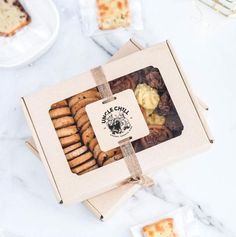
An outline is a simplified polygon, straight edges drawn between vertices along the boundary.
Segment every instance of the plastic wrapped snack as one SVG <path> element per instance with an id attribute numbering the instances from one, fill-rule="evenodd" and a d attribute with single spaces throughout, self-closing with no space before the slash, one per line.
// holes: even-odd
<path id="1" fill-rule="evenodd" d="M 138 30 L 142 30 L 143 26 L 141 10 L 141 0 L 89 0 L 91 1 L 83 0 L 79 0 L 79 9 L 81 22 L 81 26 L 82 30 L 85 35 L 90 36 L 108 32 L 120 29 Z"/>
<path id="2" fill-rule="evenodd" d="M 196 225 L 194 216 L 191 208 L 189 207 L 182 207 L 175 211 L 159 217 L 153 219 L 149 221 L 133 227 L 132 226 L 131 230 L 133 237 L 199 237 L 200 235 Z"/>

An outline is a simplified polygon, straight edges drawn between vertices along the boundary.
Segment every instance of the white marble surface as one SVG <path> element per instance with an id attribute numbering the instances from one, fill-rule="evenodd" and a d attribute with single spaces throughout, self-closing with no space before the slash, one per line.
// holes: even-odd
<path id="1" fill-rule="evenodd" d="M 147 44 L 153 44 L 167 38 L 171 40 L 195 90 L 195 93 L 208 103 L 210 108 L 207 116 L 216 141 L 211 150 L 161 170 L 156 176 L 157 185 L 151 191 L 141 190 L 107 221 L 103 223 L 99 221 L 81 204 L 65 207 L 56 203 L 51 187 L 41 164 L 27 149 L 24 144 L 25 139 L 29 136 L 30 132 L 26 124 L 20 104 L 20 97 L 31 93 L 44 87 L 66 79 L 107 61 L 111 55 L 132 35 L 128 32 L 91 38 L 84 37 L 80 32 L 79 20 L 76 15 L 76 0 L 57 0 L 55 2 L 60 12 L 61 20 L 61 27 L 59 36 L 53 48 L 45 55 L 31 65 L 23 68 L 8 70 L 0 70 L 1 85 L 0 90 L 0 193 L 0 237 L 28 237 L 101 236 L 126 237 L 130 236 L 129 227 L 138 223 L 186 204 L 192 206 L 197 217 L 200 231 L 202 237 L 231 237 L 236 236 L 235 216 L 236 212 L 236 154 L 235 150 L 236 132 L 235 92 L 236 84 L 235 80 L 236 70 L 236 19 L 227 19 L 194 1 L 188 0 L 144 0 L 145 31 L 133 34 L 135 38 Z"/>

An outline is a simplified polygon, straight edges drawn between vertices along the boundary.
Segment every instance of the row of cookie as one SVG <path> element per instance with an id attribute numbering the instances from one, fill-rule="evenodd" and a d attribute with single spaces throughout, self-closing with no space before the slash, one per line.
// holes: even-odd
<path id="1" fill-rule="evenodd" d="M 72 97 L 68 100 L 68 103 L 75 121 L 83 142 L 85 146 L 88 146 L 90 150 L 93 154 L 93 156 L 96 160 L 99 166 L 103 166 L 109 164 L 114 161 L 117 160 L 121 159 L 123 157 L 120 149 L 118 148 L 112 150 L 107 152 L 103 152 L 100 148 L 87 114 L 85 108 L 85 106 L 100 99 L 100 93 L 94 88 L 78 94 Z"/>
<path id="2" fill-rule="evenodd" d="M 89 150 L 87 146 L 83 145 L 78 129 L 76 125 L 70 109 L 66 100 L 64 100 L 59 102 L 52 105 L 49 113 L 53 124 L 55 128 L 59 139 L 64 151 L 64 153 L 67 159 L 72 172 L 79 174 L 82 174 L 92 170 L 98 168 L 98 167 L 92 153 Z"/>

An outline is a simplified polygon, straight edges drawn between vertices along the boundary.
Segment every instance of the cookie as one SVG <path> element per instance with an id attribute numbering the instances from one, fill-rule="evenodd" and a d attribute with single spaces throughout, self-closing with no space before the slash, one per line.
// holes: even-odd
<path id="1" fill-rule="evenodd" d="M 74 117 L 74 118 L 76 122 L 85 114 L 86 114 L 86 111 L 84 106 L 83 108 L 79 109 L 76 113 Z"/>
<path id="2" fill-rule="evenodd" d="M 65 154 L 69 153 L 78 148 L 81 147 L 82 144 L 79 142 L 80 143 L 76 143 L 63 149 L 64 153 Z"/>
<path id="3" fill-rule="evenodd" d="M 69 99 L 69 106 L 71 107 L 83 99 L 90 98 L 95 98 L 93 97 L 100 98 L 100 93 L 96 90 L 98 89 L 94 88 L 93 89 L 80 93 L 74 96 Z"/>
<path id="4" fill-rule="evenodd" d="M 95 165 L 85 170 L 78 173 L 80 175 L 87 173 L 96 169 L 100 167 L 97 165 Z"/>
<path id="5" fill-rule="evenodd" d="M 94 158 L 97 159 L 101 151 L 99 144 L 97 144 L 94 148 L 93 150 Z"/>
<path id="6" fill-rule="evenodd" d="M 155 125 L 151 125 L 150 127 L 149 125 L 149 131 L 150 131 L 149 135 L 142 138 L 141 139 L 140 141 L 144 148 L 148 148 L 158 144 L 162 142 L 166 141 L 172 138 L 173 136 L 172 132 L 166 127 L 164 126 Z"/>
<path id="7" fill-rule="evenodd" d="M 66 137 L 60 138 L 60 142 L 63 148 L 67 147 L 68 146 L 72 145 L 79 142 L 80 140 L 80 136 L 77 134 L 73 134 L 73 135 Z"/>
<path id="8" fill-rule="evenodd" d="M 64 128 L 70 126 L 74 124 L 75 122 L 73 118 L 74 117 L 68 116 L 64 116 L 66 117 L 62 117 L 57 119 L 52 120 L 53 124 L 56 130 L 57 129 Z"/>
<path id="9" fill-rule="evenodd" d="M 168 218 L 164 219 L 155 223 L 148 225 L 144 227 L 143 228 L 143 233 L 145 237 L 160 237 L 158 236 L 165 237 L 177 237 L 177 236 L 174 229 L 174 222 L 173 218 Z"/>
<path id="10" fill-rule="evenodd" d="M 86 146 L 82 146 L 74 150 L 67 154 L 66 155 L 67 160 L 71 160 L 81 155 L 87 151 L 88 149 L 88 147 Z"/>
<path id="11" fill-rule="evenodd" d="M 107 159 L 103 164 L 103 166 L 107 165 L 114 162 L 123 158 L 123 155 L 121 154 L 117 154 L 119 155 L 116 155 L 112 157 Z"/>
<path id="12" fill-rule="evenodd" d="M 92 158 L 93 156 L 91 152 L 86 152 L 88 153 L 85 153 L 77 157 L 72 160 L 69 161 L 69 164 L 71 168 L 73 168 L 84 163 Z"/>
<path id="13" fill-rule="evenodd" d="M 77 127 L 80 128 L 86 123 L 90 120 L 89 119 L 86 113 L 85 115 L 84 115 L 80 118 L 81 119 L 77 121 Z"/>
<path id="14" fill-rule="evenodd" d="M 108 157 L 108 156 L 105 152 L 101 151 L 103 152 L 100 152 L 99 156 L 98 154 L 97 162 L 99 166 L 102 166 L 104 162 Z"/>
<path id="15" fill-rule="evenodd" d="M 98 100 L 99 100 L 98 98 L 94 97 L 90 98 L 88 98 L 81 100 L 73 105 L 71 108 L 72 114 L 75 115 L 77 111 L 83 107 L 85 107 L 85 106 Z"/>
<path id="16" fill-rule="evenodd" d="M 158 105 L 159 101 L 160 101 L 160 97 L 158 93 L 157 94 L 157 90 L 151 87 L 144 83 L 142 84 L 138 84 L 135 90 L 135 96 L 140 106 L 141 105 L 144 109 L 151 110 L 155 110 Z"/>
<path id="17" fill-rule="evenodd" d="M 63 101 L 60 101 L 51 105 L 51 109 L 54 109 L 63 107 L 67 107 L 68 105 L 67 101 L 65 100 L 61 100 Z"/>
<path id="18" fill-rule="evenodd" d="M 158 113 L 153 112 L 152 114 L 148 115 L 147 114 L 146 121 L 148 125 L 164 125 L 165 123 L 165 117 L 157 114 Z"/>
<path id="19" fill-rule="evenodd" d="M 88 145 L 90 141 L 94 138 L 95 135 L 93 130 L 91 126 L 86 130 L 84 131 L 82 135 L 82 139 L 85 145 Z"/>
<path id="20" fill-rule="evenodd" d="M 77 127 L 75 126 L 68 126 L 70 127 L 63 128 L 56 130 L 57 134 L 59 138 L 70 136 L 77 133 L 78 131 Z"/>
<path id="21" fill-rule="evenodd" d="M 61 108 L 53 109 L 49 111 L 49 114 L 52 119 L 55 119 L 70 115 L 71 115 L 71 112 L 69 107 L 63 107 Z"/>
<path id="22" fill-rule="evenodd" d="M 96 137 L 92 139 L 89 144 L 89 148 L 92 152 L 93 151 L 95 147 L 98 143 L 97 139 L 96 138 Z"/>
<path id="23" fill-rule="evenodd" d="M 96 165 L 96 161 L 93 159 L 85 163 L 72 169 L 72 172 L 75 173 L 79 174 L 79 173 L 83 172 Z"/>
<path id="24" fill-rule="evenodd" d="M 107 156 L 110 158 L 116 155 L 121 153 L 121 149 L 118 147 L 116 148 L 115 148 L 106 152 Z"/>
<path id="25" fill-rule="evenodd" d="M 86 131 L 84 130 L 86 130 L 91 126 L 90 121 L 88 121 L 81 127 L 80 132 L 82 133 Z"/>

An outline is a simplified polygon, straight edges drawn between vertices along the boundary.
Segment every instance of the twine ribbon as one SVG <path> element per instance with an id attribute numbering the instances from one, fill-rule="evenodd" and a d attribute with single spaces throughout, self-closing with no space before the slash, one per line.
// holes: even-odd
<path id="1" fill-rule="evenodd" d="M 154 184 L 153 180 L 149 177 L 143 174 L 140 164 L 138 160 L 130 139 L 131 138 L 127 138 L 120 141 L 119 140 L 119 145 L 121 149 L 125 161 L 131 177 L 124 182 L 124 184 L 130 183 L 137 184 L 138 184 L 145 187 L 149 187 L 153 185 Z M 91 73 L 97 86 L 98 90 L 100 93 L 102 98 L 105 99 L 104 103 L 108 103 L 113 100 L 115 99 L 112 92 L 103 70 L 101 66 L 91 69 Z"/>

